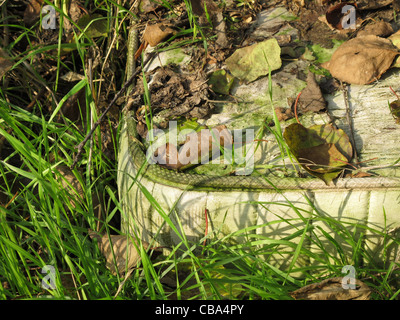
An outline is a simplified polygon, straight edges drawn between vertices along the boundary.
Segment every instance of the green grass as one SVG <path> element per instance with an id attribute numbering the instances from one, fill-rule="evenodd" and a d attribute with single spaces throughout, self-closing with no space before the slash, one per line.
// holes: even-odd
<path id="1" fill-rule="evenodd" d="M 373 299 L 397 299 L 399 292 L 397 288 L 398 265 L 393 263 L 384 268 L 376 266 L 360 244 L 360 234 L 366 231 L 365 227 L 342 222 L 323 216 L 316 211 L 304 212 L 289 201 L 285 204 L 297 213 L 297 217 L 289 220 L 281 217 L 273 223 L 285 222 L 293 226 L 294 233 L 279 240 L 254 233 L 265 225 L 251 226 L 222 237 L 217 231 L 209 234 L 197 243 L 190 242 L 183 233 L 179 218 L 177 226 L 172 219 L 176 211 L 165 212 L 150 193 L 143 188 L 145 194 L 170 227 L 180 236 L 181 244 L 157 256 L 154 249 L 144 250 L 140 242 L 138 247 L 142 259 L 127 279 L 108 270 L 104 258 L 97 245 L 88 235 L 88 228 L 110 235 L 119 233 L 119 222 L 122 211 L 117 188 L 117 162 L 106 158 L 101 147 L 102 131 L 97 130 L 92 143 L 88 143 L 76 168 L 70 172 L 66 169 L 71 165 L 78 145 L 90 129 L 90 118 L 97 119 L 100 112 L 95 107 L 98 98 L 93 95 L 101 84 L 94 80 L 92 90 L 88 75 L 64 92 L 59 77 L 60 69 L 77 72 L 87 69 L 88 47 L 93 40 L 77 36 L 68 44 L 58 39 L 56 44 L 35 45 L 37 25 L 29 28 L 14 23 L 8 27 L 17 33 L 5 49 L 15 58 L 13 68 L 2 80 L 0 92 L 0 134 L 3 138 L 0 163 L 0 299 L 155 299 L 291 299 L 290 292 L 310 283 L 317 282 L 330 277 L 341 276 L 342 265 L 356 265 L 357 277 L 374 289 Z M 77 92 L 83 92 L 81 115 L 86 119 L 81 127 L 66 118 L 59 122 L 61 107 Z M 43 71 L 35 60 L 36 56 L 57 67 L 55 80 L 38 75 Z M 44 266 L 53 266 L 55 271 L 55 289 L 46 290 L 41 282 L 49 278 L 47 273 L 42 273 Z M 43 94 L 29 110 L 25 109 L 43 87 L 42 82 L 56 92 L 55 96 Z M 95 2 L 98 11 L 116 12 L 117 5 L 111 1 Z M 288 269 L 280 270 L 273 263 L 273 258 L 282 255 L 288 258 Z M 56 48 L 73 50 L 74 58 L 65 62 Z M 398 239 L 372 229 L 368 230 L 385 238 L 385 249 Z M 126 13 L 122 9 L 118 16 L 108 16 L 111 25 L 119 25 Z M 194 20 L 193 29 L 197 36 L 188 43 L 205 40 Z M 298 264 L 301 259 L 311 259 L 319 262 L 319 266 Z M 316 221 L 324 222 L 332 232 L 327 232 L 315 226 Z M 112 141 L 117 158 L 119 127 Z M 126 29 L 123 24 L 117 32 L 126 41 Z M 354 256 L 345 256 L 343 244 L 352 249 Z M 102 46 L 112 39 L 99 38 L 96 45 Z M 124 74 L 123 65 L 115 58 L 114 64 L 120 68 L 119 74 Z M 320 250 L 318 254 L 308 249 L 310 243 Z M 335 255 L 326 250 L 327 243 L 334 247 Z M 255 202 L 261 208 L 267 208 L 267 203 Z M 241 243 L 232 244 L 231 239 L 242 239 Z M 359 256 L 371 265 L 360 264 Z M 100 204 L 103 214 L 98 213 L 96 205 Z M 118 40 L 116 46 L 123 47 L 123 40 Z M 28 49 L 24 48 L 27 42 L 33 45 Z M 93 79 L 100 79 L 97 70 Z M 106 91 L 108 82 L 101 85 Z M 110 119 L 107 126 L 114 125 Z M 295 277 L 300 272 L 303 278 Z M 123 85 L 116 80 L 117 87 Z"/>

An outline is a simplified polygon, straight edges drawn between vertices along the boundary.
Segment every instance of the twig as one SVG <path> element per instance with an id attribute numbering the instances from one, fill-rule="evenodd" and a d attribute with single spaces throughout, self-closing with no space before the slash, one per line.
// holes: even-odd
<path id="1" fill-rule="evenodd" d="M 140 64 L 135 71 L 129 79 L 125 82 L 123 86 L 120 90 L 114 97 L 105 110 L 101 115 L 90 131 L 86 136 L 82 142 L 77 146 L 77 153 L 71 166 L 71 170 L 73 170 L 79 159 L 81 155 L 83 148 L 87 142 L 92 136 L 94 132 L 103 120 L 108 112 L 117 100 L 117 99 L 121 97 L 134 80 L 137 75 L 142 69 Z M 144 66 L 154 58 L 155 52 L 150 52 L 143 65 Z"/>
<path id="2" fill-rule="evenodd" d="M 205 238 L 203 244 L 204 247 L 206 244 L 206 242 L 207 238 L 206 240 L 208 233 L 208 209 L 205 209 Z"/>
<path id="3" fill-rule="evenodd" d="M 297 123 L 301 124 L 298 118 L 297 109 L 298 102 L 300 97 L 302 93 L 303 92 L 300 92 L 297 97 L 295 102 L 294 109 L 295 116 Z"/>
<path id="4" fill-rule="evenodd" d="M 355 162 L 357 163 L 359 162 L 357 153 L 354 135 L 353 128 L 353 124 L 351 118 L 350 110 L 348 102 L 348 86 L 341 83 L 343 94 L 346 110 L 346 117 L 349 127 L 350 133 L 350 137 L 353 149 L 354 157 Z"/>
<path id="5" fill-rule="evenodd" d="M 400 100 L 399 96 L 397 94 L 392 88 L 393 87 L 389 86 L 390 89 L 394 94 L 397 98 L 399 100 Z"/>

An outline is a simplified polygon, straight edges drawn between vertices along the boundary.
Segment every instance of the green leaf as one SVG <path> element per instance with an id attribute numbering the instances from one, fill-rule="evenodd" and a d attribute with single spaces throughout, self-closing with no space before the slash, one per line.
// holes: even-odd
<path id="1" fill-rule="evenodd" d="M 108 30 L 108 28 L 107 19 L 99 14 L 94 14 L 90 15 L 85 15 L 81 17 L 77 23 L 77 24 L 84 32 L 89 38 L 94 38 L 103 36 L 107 36 Z"/>
<path id="2" fill-rule="evenodd" d="M 222 94 L 225 95 L 229 95 L 230 90 L 232 86 L 234 79 L 234 77 L 224 70 L 220 69 L 222 70 L 217 70 L 213 72 L 210 76 L 208 80 L 208 84 L 210 85 L 212 90 L 216 93 Z"/>
<path id="3" fill-rule="evenodd" d="M 269 74 L 269 72 L 280 68 L 282 64 L 280 56 L 281 52 L 281 49 L 276 39 L 272 38 L 256 44 L 236 50 L 226 61 L 227 68 L 235 77 L 248 83 L 253 81 L 262 76 Z"/>
<path id="4" fill-rule="evenodd" d="M 344 131 L 340 129 L 336 129 L 331 125 L 317 125 L 307 128 L 298 123 L 294 123 L 287 127 L 283 135 L 286 142 L 289 148 L 301 166 L 310 174 L 321 179 L 328 184 L 342 172 L 343 168 L 352 157 L 352 147 L 348 137 Z"/>

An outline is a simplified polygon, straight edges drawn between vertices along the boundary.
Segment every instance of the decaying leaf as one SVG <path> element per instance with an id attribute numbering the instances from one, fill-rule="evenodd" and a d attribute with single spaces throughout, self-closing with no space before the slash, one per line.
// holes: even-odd
<path id="1" fill-rule="evenodd" d="M 337 277 L 324 280 L 318 283 L 308 285 L 297 290 L 291 293 L 292 297 L 297 300 L 369 300 L 371 293 L 371 289 L 365 284 L 356 278 L 355 281 L 356 289 L 348 289 L 343 287 L 343 277 Z"/>
<path id="2" fill-rule="evenodd" d="M 89 229 L 89 236 L 93 239 L 97 239 L 99 248 L 102 253 L 106 259 L 106 265 L 109 270 L 111 270 L 115 275 L 117 270 L 120 275 L 121 275 L 127 270 L 134 268 L 137 264 L 141 258 L 140 251 L 142 245 L 144 250 L 147 250 L 149 244 L 143 241 L 142 240 L 141 244 L 136 241 L 136 238 L 134 244 L 132 238 L 124 235 L 106 235 L 100 236 L 95 232 Z M 115 258 L 115 264 L 114 261 L 114 256 Z M 115 265 L 117 268 L 116 270 Z"/>
<path id="3" fill-rule="evenodd" d="M 329 70 L 333 77 L 345 82 L 352 84 L 367 84 L 379 79 L 384 72 L 388 69 L 399 52 L 398 48 L 394 46 L 390 40 L 371 35 L 359 37 L 350 40 L 342 44 L 334 53 L 330 61 L 321 65 Z"/>
<path id="4" fill-rule="evenodd" d="M 328 184 L 342 172 L 343 168 L 352 157 L 352 147 L 348 137 L 342 129 L 336 129 L 331 125 L 317 125 L 307 128 L 297 123 L 295 123 L 288 126 L 285 130 L 283 135 L 287 144 L 301 166 L 312 175 L 321 179 Z"/>
<path id="5" fill-rule="evenodd" d="M 226 61 L 226 66 L 233 75 L 239 79 L 248 83 L 253 81 L 262 76 L 266 75 L 271 71 L 277 70 L 281 67 L 282 63 L 280 56 L 281 52 L 282 51 L 275 37 L 256 44 L 236 50 Z"/>
<path id="6" fill-rule="evenodd" d="M 400 123 L 400 100 L 396 100 L 392 102 L 389 105 L 391 113 L 398 124 Z"/>
<path id="7" fill-rule="evenodd" d="M 150 80 L 150 75 L 153 75 L 152 81 L 149 87 L 153 119 L 153 123 L 160 128 L 167 128 L 169 120 L 179 118 L 194 119 L 192 118 L 203 119 L 210 115 L 214 107 L 212 103 L 208 101 L 209 89 L 205 73 L 201 72 L 193 73 L 185 73 L 173 68 L 171 65 L 165 67 L 156 69 L 147 75 Z M 145 115 L 148 110 L 139 108 L 137 114 L 139 122 L 138 127 L 138 133 L 145 139 L 147 132 L 147 128 L 145 124 Z M 142 80 L 136 86 L 133 101 L 134 105 L 141 106 L 144 104 L 143 97 L 144 89 Z"/>

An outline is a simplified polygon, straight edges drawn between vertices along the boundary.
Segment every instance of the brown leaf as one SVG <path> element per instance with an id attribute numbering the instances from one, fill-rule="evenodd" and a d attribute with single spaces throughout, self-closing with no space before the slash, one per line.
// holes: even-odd
<path id="1" fill-rule="evenodd" d="M 141 0 L 140 4 L 140 8 L 142 12 L 148 13 L 152 12 L 161 7 L 161 5 L 157 2 L 150 0 Z"/>
<path id="2" fill-rule="evenodd" d="M 392 115 L 398 124 L 400 123 L 400 100 L 396 100 L 392 102 L 389 105 L 390 110 Z"/>
<path id="3" fill-rule="evenodd" d="M 174 33 L 175 31 L 171 28 L 168 26 L 161 23 L 156 23 L 158 24 L 151 25 L 147 25 L 143 35 L 143 40 L 147 42 L 153 47 L 160 43 L 170 35 Z"/>
<path id="4" fill-rule="evenodd" d="M 381 20 L 374 23 L 370 24 L 369 24 L 362 30 L 361 30 L 357 33 L 357 37 L 363 36 L 372 35 L 383 37 L 386 37 L 392 34 L 394 31 L 390 23 L 386 22 L 386 21 Z"/>
<path id="5" fill-rule="evenodd" d="M 6 51 L 1 48 L 0 49 L 0 78 L 2 78 L 7 71 L 13 66 L 13 63 L 9 56 L 7 55 Z"/>
<path id="6" fill-rule="evenodd" d="M 92 239 L 96 238 L 98 242 L 99 249 L 106 258 L 106 265 L 109 270 L 116 274 L 115 264 L 116 263 L 118 273 L 121 275 L 127 270 L 134 268 L 137 264 L 141 258 L 140 253 L 137 249 L 137 247 L 140 251 L 140 245 L 136 239 L 134 239 L 135 244 L 133 243 L 131 238 L 124 235 L 112 235 L 108 236 L 107 234 L 102 236 L 98 235 L 95 231 L 89 230 L 89 235 Z M 142 241 L 143 248 L 147 250 L 148 246 L 147 242 Z M 114 262 L 114 255 L 115 257 L 115 263 Z"/>
<path id="7" fill-rule="evenodd" d="M 357 3 L 357 7 L 361 10 L 368 10 L 381 8 L 390 4 L 394 1 L 392 0 L 358 0 Z"/>
<path id="8" fill-rule="evenodd" d="M 309 111 L 313 112 L 317 112 L 323 110 L 326 106 L 326 102 L 323 96 L 320 88 L 315 79 L 314 73 L 309 72 L 307 78 L 307 84 L 306 88 L 302 91 L 301 95 L 298 101 L 297 110 L 303 114 Z"/>
<path id="9" fill-rule="evenodd" d="M 342 44 L 334 53 L 330 61 L 321 65 L 329 70 L 333 77 L 345 82 L 352 84 L 367 84 L 379 79 L 384 72 L 390 67 L 394 59 L 399 53 L 398 49 L 394 46 L 390 40 L 371 35 L 359 37 L 350 40 Z"/>
<path id="10" fill-rule="evenodd" d="M 213 109 L 213 104 L 207 100 L 209 99 L 209 87 L 207 83 L 207 79 L 205 73 L 201 72 L 191 73 L 184 73 L 174 69 L 170 66 L 167 66 L 162 69 L 158 68 L 153 71 L 153 78 L 149 89 L 150 93 L 151 104 L 154 108 L 151 113 L 157 118 L 157 114 L 162 112 L 162 116 L 154 123 L 161 128 L 166 128 L 169 120 L 181 117 L 188 119 L 196 118 L 203 119 L 209 115 Z M 142 99 L 144 91 L 143 83 L 139 82 L 136 87 L 135 99 Z M 145 123 L 144 118 L 145 114 L 144 109 L 142 113 L 137 115 L 139 120 Z M 142 105 L 145 103 L 141 100 L 134 103 Z"/>
<path id="11" fill-rule="evenodd" d="M 72 206 L 75 207 L 75 202 L 72 198 L 83 199 L 85 195 L 85 194 L 81 185 L 79 181 L 69 167 L 65 165 L 60 165 L 56 167 L 59 174 L 56 178 L 61 184 L 63 188 L 68 190 L 72 196 L 71 203 Z"/>
<path id="12" fill-rule="evenodd" d="M 30 0 L 28 3 L 26 8 L 24 12 L 24 16 L 23 18 L 24 22 L 27 26 L 31 26 L 32 25 L 39 19 L 41 11 L 41 7 L 43 3 L 43 0 Z"/>
<path id="13" fill-rule="evenodd" d="M 192 9 L 194 14 L 199 16 L 200 25 L 205 25 L 209 24 L 207 16 L 211 19 L 212 25 L 217 36 L 216 42 L 215 42 L 217 46 L 221 48 L 225 48 L 229 46 L 229 42 L 226 35 L 226 25 L 222 10 L 218 6 L 214 1 L 210 0 L 191 0 Z M 208 10 L 206 15 L 205 8 Z"/>
<path id="14" fill-rule="evenodd" d="M 295 116 L 291 109 L 289 108 L 279 107 L 277 107 L 274 109 L 276 114 L 279 121 L 284 121 L 292 118 Z"/>
<path id="15" fill-rule="evenodd" d="M 292 297 L 297 300 L 368 300 L 371 293 L 371 289 L 361 281 L 355 278 L 356 284 L 356 289 L 344 289 L 342 283 L 343 277 L 338 277 L 324 280 L 318 283 L 308 285 L 297 290 L 291 293 Z"/>

